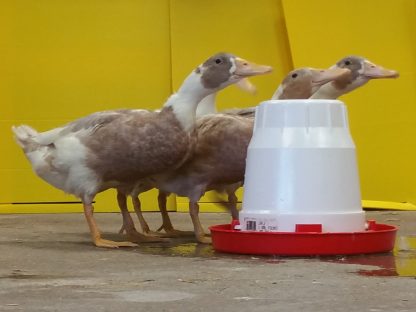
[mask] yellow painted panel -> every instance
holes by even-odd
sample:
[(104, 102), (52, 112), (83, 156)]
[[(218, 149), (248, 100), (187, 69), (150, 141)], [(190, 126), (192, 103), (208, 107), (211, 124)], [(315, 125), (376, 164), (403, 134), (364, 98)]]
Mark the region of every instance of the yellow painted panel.
[[(217, 99), (217, 106), (219, 110), (235, 107), (244, 107), (256, 105), (264, 100), (270, 99), (285, 74), (292, 69), (292, 65), (281, 1), (271, 0), (248, 0), (244, 1), (224, 0), (203, 1), (183, 0), (171, 0), (171, 7), (172, 73), (173, 88), (177, 89), (181, 84), (184, 78), (199, 64), (212, 54), (222, 51), (230, 52), (254, 62), (271, 65), (275, 68), (272, 74), (253, 78), (252, 82), (257, 86), (258, 91), (256, 96), (249, 95), (233, 87), (221, 91)], [(208, 193), (201, 200), (200, 211), (223, 211), (221, 207), (213, 204), (205, 204), (213, 201)], [(184, 198), (178, 197), (178, 210), (187, 211), (188, 201)], [(241, 198), (241, 190), (238, 197)]]
[[(224, 207), (217, 203), (211, 202), (212, 203), (204, 202), (200, 202), (199, 204), (200, 212), (205, 213), (209, 212), (211, 213), (215, 213), (228, 212), (228, 210), (224, 208)], [(178, 202), (177, 205), (177, 212), (189, 212), (189, 208), (188, 203), (184, 202)], [(241, 203), (240, 202), (237, 206), (240, 210), (241, 206)], [(230, 217), (231, 219), (231, 214)]]
[[(33, 202), (11, 203), (0, 203), (0, 214), (5, 213), (9, 214), (14, 213), (78, 213), (83, 212), (83, 208), (81, 202), (77, 202), (75, 197), (70, 196), (66, 202), (55, 202), (51, 200), (51, 196), (47, 198), (52, 201), (44, 202)], [(118, 212), (120, 211), (117, 205), (116, 197), (116, 193), (113, 189), (106, 192), (98, 194), (95, 200), (95, 212)], [(157, 204), (157, 190), (153, 190), (140, 195), (141, 202), (148, 204), (143, 207), (143, 211), (159, 211)], [(168, 211), (176, 211), (176, 199), (173, 195), (168, 198)], [(129, 211), (133, 212), (134, 210), (130, 201), (128, 203)]]
[(410, 203), (404, 202), (396, 202), (380, 201), (362, 200), (362, 205), (364, 209), (377, 209), (395, 210), (412, 211), (416, 211), (416, 205)]
[(2, 8), (10, 14), (2, 28), (9, 29), (11, 33), (2, 44), (0, 65), (7, 64), (10, 71), (9, 76), (1, 76), (10, 86), (6, 93), (12, 97), (13, 103), (2, 102), (1, 118), (14, 120), (29, 119), (73, 119), (98, 110), (125, 107), (141, 107), (158, 108), (170, 93), (170, 52), (169, 29), (169, 0), (161, 1), (144, 0), (136, 1), (123, 0), (119, 1), (82, 0), (72, 1), (21, 1), (7, 0), (2, 2)]
[[(209, 191), (203, 196), (199, 202), (200, 210), (202, 212), (227, 212), (228, 210), (222, 205), (217, 202), (222, 201), (227, 202), (227, 194), (219, 194), (214, 191)], [(182, 197), (176, 196), (177, 208), (177, 212), (189, 212), (189, 201), (187, 197)], [(239, 188), (236, 193), (237, 197), (241, 199), (243, 195), (243, 188)], [(241, 207), (241, 200), (237, 204), (237, 208), (240, 209)]]
[[(169, 11), (169, 0), (108, 1), (92, 0), (59, 1), (47, 0), (6, 0), (0, 2), (0, 129), (1, 136), (0, 153), (0, 202), (13, 210), (37, 212), (65, 211), (79, 211), (76, 204), (56, 204), (52, 202), (73, 202), (78, 199), (53, 188), (35, 176), (23, 154), (14, 142), (10, 129), (11, 124), (27, 123), (42, 131), (64, 124), (68, 121), (96, 111), (118, 108), (159, 108), (171, 92), (171, 69)], [(117, 211), (114, 192), (110, 191), (97, 196), (97, 211)], [(143, 210), (154, 210), (157, 203), (156, 196), (153, 192), (143, 196)], [(20, 205), (9, 205), (12, 203), (24, 203)], [(49, 204), (31, 204), (37, 202)]]
[[(116, 195), (116, 191), (113, 189), (101, 193), (96, 196), (95, 201), (95, 210), (98, 212), (118, 212), (119, 210), (117, 204)], [(157, 199), (157, 190), (152, 190), (147, 192), (140, 195), (140, 199), (142, 203), (142, 211), (159, 211)], [(175, 196), (168, 196), (167, 206), (169, 211), (173, 211), (176, 210), (176, 200)], [(133, 207), (129, 198), (128, 201), (129, 210), (133, 212)]]
[(404, 202), (416, 204), (415, 178), (416, 174), (416, 145), (414, 141), (416, 134), (416, 125), (414, 117), (416, 113), (416, 40), (416, 2), (412, 0), (390, 0), (386, 1), (368, 0), (351, 0), (347, 2), (324, 0), (283, 0), (292, 57), (295, 67), (305, 66), (328, 67), (344, 56), (351, 54), (363, 55), (378, 64), (401, 71), (401, 77), (396, 80), (384, 80), (372, 81), (362, 88), (342, 98), (348, 106), (351, 131), (357, 148), (363, 198), (369, 198), (381, 201)]
[(2, 186), (0, 193), (0, 203), (24, 203), (47, 202), (70, 202), (79, 201), (76, 197), (66, 194), (61, 190), (53, 187), (41, 179), (34, 173), (32, 169), (11, 169), (9, 170), (1, 170), (0, 172), (2, 180), (0, 182)]
[(35, 203), (37, 204), (29, 203), (24, 204), (0, 204), (0, 214), (7, 214), (26, 213), (30, 214), (31, 213), (38, 213), (40, 212), (45, 213), (74, 213), (74, 212), (78, 213), (83, 212), (82, 205), (81, 203)]

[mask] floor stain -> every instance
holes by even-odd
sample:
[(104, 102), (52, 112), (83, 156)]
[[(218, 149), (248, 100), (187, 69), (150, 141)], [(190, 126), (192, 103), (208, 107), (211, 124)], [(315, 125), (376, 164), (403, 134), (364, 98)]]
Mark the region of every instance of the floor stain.
[(166, 302), (190, 299), (196, 296), (190, 293), (185, 292), (173, 291), (167, 291), (145, 290), (141, 290), (139, 291), (130, 291), (116, 292), (112, 294), (126, 301), (143, 303), (152, 302)]
[(10, 274), (0, 275), (0, 279), (12, 279), (19, 280), (38, 279), (43, 279), (48, 278), (48, 276), (35, 274), (26, 273), (20, 270), (13, 270)]
[[(366, 276), (392, 277), (399, 276), (416, 277), (416, 234), (409, 236), (402, 236), (398, 237), (394, 249), (391, 253), (371, 254), (367, 254), (347, 256), (321, 257), (298, 257), (295, 259), (309, 259), (312, 261), (320, 261), (334, 263), (364, 265), (375, 267), (368, 269), (360, 269), (351, 273)], [(214, 259), (233, 259), (257, 261), (265, 262), (271, 264), (279, 264), (295, 258), (291, 257), (246, 255), (229, 254), (216, 252), (211, 245), (199, 244), (193, 241), (193, 238), (182, 238), (180, 239), (174, 239), (167, 243), (163, 243), (143, 244), (137, 248), (137, 251), (148, 254), (185, 257), (207, 258)]]

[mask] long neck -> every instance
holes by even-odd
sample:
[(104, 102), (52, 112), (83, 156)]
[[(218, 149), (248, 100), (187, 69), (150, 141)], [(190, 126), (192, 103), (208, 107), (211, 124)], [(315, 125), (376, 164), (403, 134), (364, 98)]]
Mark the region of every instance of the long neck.
[[(319, 88), (318, 91), (313, 94), (310, 98), (313, 99), (336, 99), (341, 96), (350, 92), (366, 84), (369, 80), (369, 78), (364, 77), (360, 75), (351, 80), (351, 79), (346, 80), (345, 78), (341, 78), (327, 83)], [(348, 78), (350, 76), (345, 76)]]
[(312, 92), (311, 88), (308, 86), (302, 85), (298, 85), (289, 87), (284, 85), (285, 84), (281, 84), (276, 91), (272, 97), (272, 100), (294, 99), (306, 99), (310, 97)]
[(207, 96), (200, 101), (197, 107), (196, 113), (196, 117), (200, 117), (209, 114), (213, 114), (217, 112), (216, 105), (216, 93), (212, 93)]
[(279, 86), (273, 95), (271, 99), (274, 100), (276, 100), (281, 99), (283, 92), (283, 86), (282, 84), (280, 85)]
[(328, 82), (319, 88), (310, 98), (311, 99), (336, 99), (340, 96), (346, 92), (342, 92), (344, 90), (338, 89), (334, 86), (333, 82)]
[(179, 90), (175, 94), (171, 95), (167, 101), (164, 106), (167, 107), (172, 107), (174, 113), (176, 117), (179, 121), (185, 131), (190, 131), (194, 128), (196, 116), (196, 110), (199, 102), (206, 96), (211, 92), (202, 86), (199, 75), (194, 72), (192, 72), (185, 80)]

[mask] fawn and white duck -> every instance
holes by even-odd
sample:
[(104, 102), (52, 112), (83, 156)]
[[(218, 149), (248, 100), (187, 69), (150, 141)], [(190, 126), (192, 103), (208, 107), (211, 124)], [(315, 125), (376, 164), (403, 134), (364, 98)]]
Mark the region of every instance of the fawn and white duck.
[(193, 71), (185, 80), (179, 90), (168, 99), (160, 112), (155, 112), (143, 110), (113, 111), (93, 114), (42, 134), (26, 125), (13, 128), (17, 142), (22, 148), (37, 175), (50, 184), (81, 199), (84, 208), (84, 212), (94, 244), (101, 247), (135, 246), (133, 242), (116, 242), (103, 239), (93, 216), (93, 201), (96, 194), (109, 188), (120, 187), (165, 171), (173, 170), (183, 164), (191, 153), (195, 138), (194, 132), (196, 108), (198, 104), (204, 97), (244, 78), (266, 70), (230, 54), (221, 53), (211, 57)]

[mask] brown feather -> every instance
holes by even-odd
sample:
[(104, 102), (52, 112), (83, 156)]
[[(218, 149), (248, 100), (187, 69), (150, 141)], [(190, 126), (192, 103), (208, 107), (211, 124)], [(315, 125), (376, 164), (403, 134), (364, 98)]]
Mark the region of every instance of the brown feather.
[(243, 180), (244, 176), (247, 148), (252, 135), (253, 124), (254, 120), (251, 118), (246, 118), (234, 115), (215, 114), (202, 117), (197, 120), (197, 141), (193, 156), (180, 167), (159, 182), (159, 188), (166, 192), (173, 192), (182, 196), (186, 196), (197, 201), (204, 192), (211, 189), (215, 189), (222, 184), (232, 184)]
[(82, 141), (90, 152), (87, 157), (87, 165), (99, 175), (105, 181), (131, 182), (156, 173), (174, 168), (182, 163), (187, 157), (191, 140), (191, 134), (183, 130), (179, 122), (172, 111), (172, 107), (166, 107), (159, 113), (150, 111), (137, 114), (121, 114), (104, 124), (100, 124), (94, 131), (94, 136), (83, 137)]

